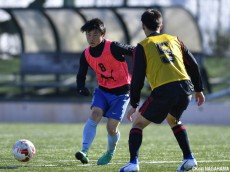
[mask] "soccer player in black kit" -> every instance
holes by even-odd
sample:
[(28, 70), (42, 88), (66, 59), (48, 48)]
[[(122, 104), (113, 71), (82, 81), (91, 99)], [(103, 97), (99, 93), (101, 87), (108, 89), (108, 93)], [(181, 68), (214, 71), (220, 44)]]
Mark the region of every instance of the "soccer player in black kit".
[(150, 95), (140, 108), (136, 116), (129, 134), (129, 142), (130, 162), (119, 170), (119, 172), (130, 172), (139, 171), (139, 164), (138, 157), (139, 151), (142, 141), (142, 132), (144, 128), (148, 126), (151, 122), (159, 124), (166, 120), (171, 128), (182, 151), (183, 155), (183, 160), (181, 165), (177, 169), (177, 171), (187, 171), (197, 166), (197, 162), (191, 151), (186, 130), (180, 119), (183, 112), (187, 107), (191, 99), (193, 91), (195, 91), (194, 96), (198, 106), (202, 105), (205, 100), (203, 93), (203, 86), (198, 65), (193, 56), (182, 42), (175, 36), (167, 34), (161, 34), (160, 31), (162, 28), (162, 15), (158, 10), (150, 9), (144, 12), (141, 17), (143, 31), (147, 37), (137, 45), (133, 61), (134, 65), (133, 69), (130, 93), (130, 103), (132, 107), (128, 110), (127, 117), (130, 121), (138, 106), (140, 98), (141, 90), (144, 84), (145, 77), (146, 77), (152, 90)]

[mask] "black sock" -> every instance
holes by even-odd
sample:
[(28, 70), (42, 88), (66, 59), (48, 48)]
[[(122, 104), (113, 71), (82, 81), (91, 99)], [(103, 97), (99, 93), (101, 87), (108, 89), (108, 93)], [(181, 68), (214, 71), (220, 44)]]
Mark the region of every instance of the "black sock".
[(182, 124), (180, 124), (172, 128), (172, 130), (174, 134), (181, 149), (182, 150), (184, 159), (191, 157), (191, 152), (189, 143), (187, 134), (186, 129)]
[(133, 128), (130, 130), (129, 137), (129, 144), (130, 158), (130, 162), (133, 161), (134, 161), (138, 158), (139, 150), (140, 147), (142, 142), (142, 130), (137, 128)]

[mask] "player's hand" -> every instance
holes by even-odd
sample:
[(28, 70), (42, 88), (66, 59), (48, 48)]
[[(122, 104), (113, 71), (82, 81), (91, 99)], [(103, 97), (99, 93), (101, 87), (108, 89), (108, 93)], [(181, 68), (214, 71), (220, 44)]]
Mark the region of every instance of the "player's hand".
[(132, 122), (132, 118), (135, 112), (136, 112), (136, 108), (134, 108), (131, 106), (127, 112), (127, 119), (131, 122)]
[(203, 93), (204, 92), (195, 92), (195, 96), (194, 94), (195, 101), (196, 101), (198, 106), (202, 105), (205, 101), (205, 97)]
[(77, 93), (84, 96), (89, 96), (90, 94), (89, 90), (87, 89), (89, 88), (83, 87), (85, 88), (77, 89)]

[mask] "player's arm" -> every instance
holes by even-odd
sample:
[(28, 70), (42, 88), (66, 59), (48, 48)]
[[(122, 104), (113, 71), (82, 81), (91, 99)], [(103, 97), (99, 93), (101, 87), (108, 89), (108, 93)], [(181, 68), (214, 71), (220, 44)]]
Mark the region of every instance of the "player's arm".
[(129, 44), (123, 44), (115, 41), (113, 42), (112, 42), (110, 47), (111, 49), (111, 51), (113, 55), (116, 59), (120, 61), (124, 61), (125, 60), (123, 55), (132, 56), (133, 56), (133, 51), (135, 47), (136, 46), (127, 45)]
[(186, 48), (182, 42), (181, 43), (183, 54), (184, 62), (187, 72), (189, 75), (194, 86), (195, 93), (194, 98), (195, 96), (195, 101), (197, 102), (198, 106), (202, 105), (204, 103), (205, 99), (205, 97), (202, 91), (204, 90), (204, 89), (200, 72), (199, 67), (199, 66), (191, 52)]
[(136, 108), (139, 104), (140, 99), (141, 91), (144, 85), (145, 76), (146, 68), (146, 59), (143, 47), (142, 47), (139, 43), (134, 51), (133, 65), (132, 76), (130, 92), (130, 99), (131, 97), (130, 103), (133, 108)]
[(204, 90), (203, 84), (199, 68), (199, 66), (196, 60), (192, 54), (182, 42), (181, 43), (183, 54), (184, 65), (185, 65), (187, 72), (191, 79), (192, 83), (193, 83), (195, 92), (200, 92)]
[(84, 51), (81, 55), (80, 60), (79, 64), (80, 62), (79, 68), (76, 79), (77, 87), (77, 92), (82, 95), (87, 96), (89, 95), (89, 91), (85, 86), (85, 82), (88, 69), (88, 65), (89, 66), (87, 61), (86, 60), (84, 53)]

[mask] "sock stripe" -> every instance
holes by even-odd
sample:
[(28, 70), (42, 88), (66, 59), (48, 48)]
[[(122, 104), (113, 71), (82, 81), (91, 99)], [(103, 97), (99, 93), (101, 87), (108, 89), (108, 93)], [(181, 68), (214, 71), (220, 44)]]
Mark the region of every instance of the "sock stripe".
[(183, 130), (187, 130), (186, 129), (183, 125), (178, 125), (180, 126), (177, 126), (172, 129), (174, 134), (175, 134)]
[(138, 134), (142, 134), (142, 130), (140, 129), (134, 128), (130, 131), (130, 135), (132, 132), (132, 134), (137, 133)]
[(172, 128), (172, 130), (174, 134), (181, 149), (183, 153), (183, 158), (185, 159), (189, 159), (191, 156), (191, 152), (188, 138), (186, 130), (184, 126), (180, 124), (181, 125), (178, 125)]
[(130, 131), (129, 138), (129, 142), (128, 140), (129, 145), (130, 157), (130, 162), (134, 162), (137, 161), (139, 152), (139, 149), (141, 145), (142, 141), (142, 130), (138, 128), (132, 128)]

